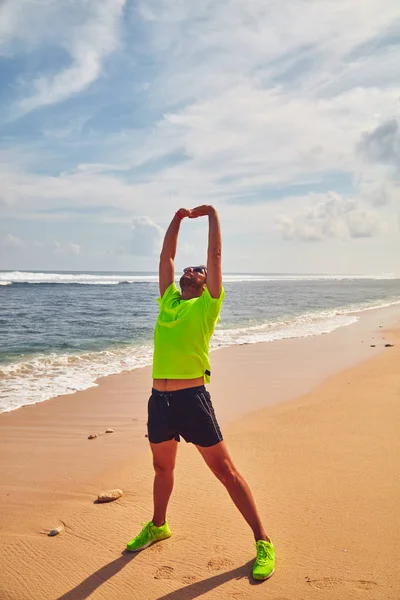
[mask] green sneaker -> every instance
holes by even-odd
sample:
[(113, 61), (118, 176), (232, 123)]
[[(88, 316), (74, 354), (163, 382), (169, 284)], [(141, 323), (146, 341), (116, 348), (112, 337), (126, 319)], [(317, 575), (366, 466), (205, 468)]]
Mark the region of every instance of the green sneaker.
[(141, 532), (127, 544), (127, 548), (129, 551), (136, 552), (142, 550), (146, 548), (155, 542), (169, 538), (172, 535), (167, 522), (165, 522), (162, 526), (158, 527), (155, 526), (151, 520), (150, 522), (141, 524), (144, 526)]
[(263, 540), (256, 541), (257, 556), (253, 566), (252, 574), (254, 579), (259, 580), (265, 580), (272, 576), (274, 572), (275, 562), (275, 551), (272, 542), (268, 542)]

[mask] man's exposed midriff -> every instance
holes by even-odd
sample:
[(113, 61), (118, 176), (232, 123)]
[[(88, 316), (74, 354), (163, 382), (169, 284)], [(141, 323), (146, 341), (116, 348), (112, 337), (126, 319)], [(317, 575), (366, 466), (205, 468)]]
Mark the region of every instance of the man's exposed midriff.
[(204, 385), (204, 377), (200, 377), (192, 379), (153, 379), (153, 388), (161, 392), (166, 392), (180, 390)]

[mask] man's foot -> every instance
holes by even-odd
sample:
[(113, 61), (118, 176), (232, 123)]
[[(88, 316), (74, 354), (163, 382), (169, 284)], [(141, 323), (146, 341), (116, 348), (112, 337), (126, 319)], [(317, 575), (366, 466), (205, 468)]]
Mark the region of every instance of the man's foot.
[(265, 580), (272, 576), (274, 572), (275, 564), (275, 551), (272, 542), (268, 542), (263, 540), (257, 540), (256, 545), (257, 555), (256, 560), (253, 566), (252, 574), (254, 579), (259, 580)]
[(166, 521), (162, 526), (158, 527), (155, 526), (152, 521), (147, 523), (143, 523), (144, 526), (141, 532), (127, 544), (127, 548), (129, 551), (136, 552), (145, 549), (153, 543), (168, 538), (172, 535), (168, 525)]

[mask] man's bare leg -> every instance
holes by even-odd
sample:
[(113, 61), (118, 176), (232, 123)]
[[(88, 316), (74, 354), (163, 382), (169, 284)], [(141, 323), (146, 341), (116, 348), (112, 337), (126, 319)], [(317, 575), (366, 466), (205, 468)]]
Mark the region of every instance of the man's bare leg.
[(219, 480), (223, 483), (236, 506), (252, 529), (256, 541), (261, 540), (270, 541), (261, 523), (253, 497), (247, 483), (237, 470), (232, 461), (227, 450), (225, 443), (222, 441), (210, 447), (205, 447), (197, 446), (206, 463)]
[(152, 520), (154, 525), (159, 527), (165, 523), (167, 506), (173, 489), (174, 481), (174, 472), (177, 449), (178, 442), (175, 440), (171, 440), (155, 444), (150, 442), (153, 458), (153, 464), (155, 472), (153, 488), (154, 513)]

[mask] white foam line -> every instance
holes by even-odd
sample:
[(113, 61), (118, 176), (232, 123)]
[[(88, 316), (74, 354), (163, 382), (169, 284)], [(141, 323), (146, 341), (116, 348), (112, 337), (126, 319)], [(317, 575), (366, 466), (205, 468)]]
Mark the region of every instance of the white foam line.
[(135, 346), (122, 350), (92, 352), (79, 355), (67, 354), (60, 355), (54, 354), (37, 356), (21, 362), (0, 366), (0, 378), (2, 391), (0, 395), (0, 411), (9, 411), (24, 405), (37, 403), (59, 395), (74, 393), (97, 385), (96, 380), (101, 377), (143, 367), (151, 363), (152, 347), (148, 346)]
[[(91, 274), (81, 273), (77, 274), (55, 273), (38, 273), (14, 271), (15, 272), (0, 272), (0, 284), (7, 285), (14, 283), (47, 284), (74, 284), (97, 285), (113, 285), (125, 283), (129, 284), (150, 282), (155, 283), (158, 281), (158, 275), (143, 275), (137, 274), (127, 275), (123, 274), (111, 275)], [(392, 280), (398, 278), (393, 274), (368, 275), (276, 275), (229, 274), (225, 274), (223, 279), (225, 283), (257, 282), (280, 281), (342, 281), (365, 280)], [(179, 280), (178, 274), (175, 280)]]

